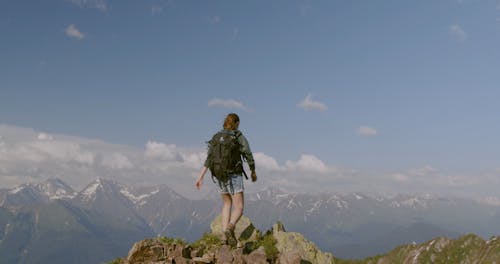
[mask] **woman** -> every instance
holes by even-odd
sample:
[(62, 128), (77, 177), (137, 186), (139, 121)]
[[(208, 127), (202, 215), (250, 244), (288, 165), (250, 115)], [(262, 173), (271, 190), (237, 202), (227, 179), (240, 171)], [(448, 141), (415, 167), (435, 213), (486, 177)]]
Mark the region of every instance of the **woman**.
[[(234, 234), (234, 228), (243, 213), (244, 205), (244, 197), (243, 192), (244, 190), (242, 172), (244, 173), (241, 161), (241, 156), (243, 156), (250, 167), (251, 173), (251, 178), (254, 183), (257, 179), (255, 168), (255, 164), (251, 150), (247, 140), (243, 134), (238, 130), (240, 122), (238, 115), (234, 113), (229, 113), (224, 121), (222, 133), (232, 133), (236, 138), (239, 144), (239, 154), (237, 158), (240, 162), (241, 170), (239, 170), (230, 174), (227, 181), (218, 180), (214, 177), (214, 181), (223, 200), (223, 206), (221, 214), (222, 218), (223, 242), (235, 247), (237, 241)], [(212, 151), (212, 146), (210, 143), (209, 145), (207, 158), (196, 182), (196, 188), (200, 189), (202, 185), (204, 177), (210, 165), (210, 155)]]

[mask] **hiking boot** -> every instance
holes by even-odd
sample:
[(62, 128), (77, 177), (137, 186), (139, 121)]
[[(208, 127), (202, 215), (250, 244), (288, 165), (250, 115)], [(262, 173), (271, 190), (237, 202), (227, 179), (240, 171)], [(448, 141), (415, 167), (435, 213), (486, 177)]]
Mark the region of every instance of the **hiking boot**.
[(227, 244), (234, 248), (236, 246), (238, 242), (235, 236), (234, 231), (235, 227), (233, 224), (229, 223), (227, 228), (224, 232), (224, 234), (227, 240)]

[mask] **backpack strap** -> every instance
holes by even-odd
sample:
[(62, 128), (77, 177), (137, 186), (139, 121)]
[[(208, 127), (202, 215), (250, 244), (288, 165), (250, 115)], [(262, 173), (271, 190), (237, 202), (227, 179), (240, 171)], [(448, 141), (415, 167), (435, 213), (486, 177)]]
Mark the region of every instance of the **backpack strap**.
[[(242, 134), (242, 132), (238, 130), (235, 131), (235, 136), (238, 142), (239, 145), (238, 137), (239, 138)], [(246, 180), (248, 180), (249, 179), (245, 171), (243, 164), (241, 164), (242, 168), (243, 175), (244, 175)]]

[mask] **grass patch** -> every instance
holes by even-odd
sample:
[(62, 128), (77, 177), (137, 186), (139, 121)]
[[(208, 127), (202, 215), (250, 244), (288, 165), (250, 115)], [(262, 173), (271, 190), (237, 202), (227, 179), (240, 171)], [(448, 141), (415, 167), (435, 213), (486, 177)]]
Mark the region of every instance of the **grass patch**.
[(187, 243), (186, 244), (185, 240), (178, 238), (173, 238), (163, 237), (159, 237), (160, 241), (167, 244), (177, 244), (186, 245)]
[(107, 264), (122, 264), (123, 262), (124, 261), (120, 258), (116, 258), (118, 259), (115, 259), (111, 261), (106, 263)]
[(264, 249), (266, 254), (267, 259), (271, 261), (275, 260), (278, 256), (279, 252), (276, 246), (277, 241), (276, 240), (273, 235), (271, 231), (268, 231), (264, 236), (255, 243), (254, 248), (255, 249), (259, 248), (261, 245)]
[(203, 235), (200, 239), (191, 244), (191, 247), (196, 249), (199, 248), (205, 247), (206, 248), (211, 248), (216, 246), (220, 246), (222, 243), (220, 238), (210, 232), (207, 232), (203, 234)]

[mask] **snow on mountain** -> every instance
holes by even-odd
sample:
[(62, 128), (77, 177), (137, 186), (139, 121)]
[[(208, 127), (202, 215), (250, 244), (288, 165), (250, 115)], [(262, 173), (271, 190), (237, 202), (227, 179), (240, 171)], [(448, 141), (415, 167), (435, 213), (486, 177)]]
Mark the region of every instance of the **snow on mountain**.
[(144, 193), (139, 191), (138, 192), (136, 188), (124, 187), (119, 191), (123, 194), (123, 195), (129, 199), (136, 205), (143, 205), (147, 203), (148, 198), (157, 194), (160, 192), (160, 188), (156, 187), (149, 191)]
[(93, 182), (84, 189), (82, 190), (78, 196), (84, 201), (88, 201), (95, 200), (96, 198), (96, 193), (97, 191), (101, 186), (100, 182)]
[(79, 192), (75, 198), (76, 199), (84, 203), (90, 204), (91, 203), (97, 203), (101, 202), (105, 200), (116, 200), (121, 201), (125, 200), (131, 202), (130, 199), (122, 194), (121, 191), (124, 187), (120, 184), (114, 181), (108, 179), (98, 178), (92, 182)]
[(3, 193), (0, 199), (0, 206), (11, 207), (29, 206), (30, 205), (39, 204), (47, 202), (50, 199), (41, 193), (31, 184), (23, 184), (18, 186)]
[(46, 196), (51, 200), (58, 199), (70, 199), (76, 196), (77, 193), (69, 186), (61, 180), (59, 179), (49, 179), (41, 183), (34, 185), (34, 186), (38, 191)]
[(0, 198), (0, 206), (12, 207), (46, 203), (52, 200), (59, 199), (72, 199), (76, 194), (73, 189), (59, 179), (49, 179), (39, 183), (26, 183), (15, 187), (9, 190), (3, 192)]
[(16, 194), (24, 190), (27, 186), (26, 184), (22, 184), (24, 185), (17, 186), (7, 192), (10, 194)]

